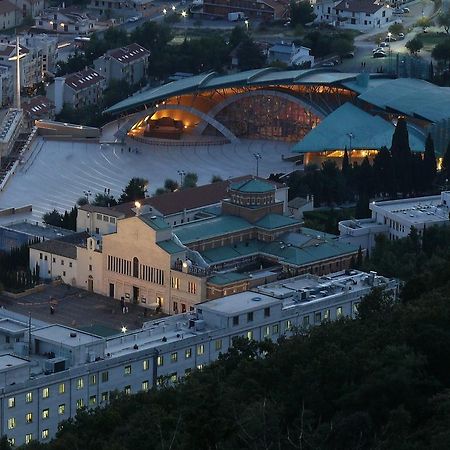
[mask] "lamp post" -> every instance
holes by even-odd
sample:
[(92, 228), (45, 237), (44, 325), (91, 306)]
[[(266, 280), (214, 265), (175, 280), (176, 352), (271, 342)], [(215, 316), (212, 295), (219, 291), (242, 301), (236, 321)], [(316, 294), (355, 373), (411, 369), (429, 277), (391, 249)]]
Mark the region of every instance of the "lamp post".
[(165, 7), (162, 12), (163, 12), (164, 17), (166, 17), (167, 11), (167, 10)]
[(93, 195), (92, 194), (90, 190), (86, 190), (84, 191), (83, 192), (84, 196), (86, 197), (87, 203), (91, 203), (89, 201), (89, 197)]
[(180, 176), (180, 189), (183, 185), (183, 178), (186, 174), (184, 170), (179, 170), (177, 171)]
[(349, 137), (350, 146), (349, 147), (349, 151), (351, 155), (352, 149), (352, 141), (354, 137), (354, 134), (352, 132), (348, 132), (350, 133), (347, 133), (348, 138)]
[(186, 21), (187, 13), (184, 9), (181, 13), (182, 18), (183, 16), (183, 21), (185, 33), (185, 39), (186, 41), (187, 30), (186, 25)]
[(390, 32), (388, 32), (388, 36), (389, 52), (389, 74), (391, 71), (391, 41), (392, 33)]
[(262, 157), (260, 153), (254, 153), (253, 155), (256, 160), (256, 175), (258, 178), (259, 174), (259, 160), (263, 158)]
[(244, 22), (245, 26), (246, 24), (246, 30), (248, 34), (249, 28), (249, 20), (246, 19)]

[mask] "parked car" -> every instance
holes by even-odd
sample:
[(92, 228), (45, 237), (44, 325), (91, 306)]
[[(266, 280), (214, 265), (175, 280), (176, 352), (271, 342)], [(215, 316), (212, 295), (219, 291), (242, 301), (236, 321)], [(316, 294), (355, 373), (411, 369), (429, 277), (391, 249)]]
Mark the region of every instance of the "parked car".
[(393, 12), (393, 14), (400, 15), (404, 14), (404, 13), (403, 9), (395, 9)]
[(373, 53), (373, 58), (383, 58), (387, 56), (386, 52), (385, 52), (381, 50), (378, 51)]
[(335, 66), (335, 62), (333, 61), (329, 61), (322, 63), (321, 66), (324, 67), (333, 67)]
[(131, 17), (127, 20), (130, 22), (137, 22), (139, 19), (139, 17), (135, 16)]
[(403, 8), (402, 9), (403, 13), (406, 13), (404, 14), (409, 13), (410, 13), (410, 9), (407, 7)]
[(397, 39), (399, 40), (403, 40), (405, 38), (405, 34), (404, 33), (400, 33), (397, 35)]
[(384, 51), (384, 48), (380, 47), (377, 47), (373, 49), (372, 52), (373, 53), (377, 52), (378, 51)]
[(389, 43), (387, 42), (381, 42), (379, 46), (380, 47), (384, 48), (389, 47)]

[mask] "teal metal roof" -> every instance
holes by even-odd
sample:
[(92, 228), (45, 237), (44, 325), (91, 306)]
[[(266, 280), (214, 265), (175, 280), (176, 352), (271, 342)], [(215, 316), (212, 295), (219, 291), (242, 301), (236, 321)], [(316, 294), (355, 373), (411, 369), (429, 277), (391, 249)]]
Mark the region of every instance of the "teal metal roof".
[(254, 86), (265, 86), (277, 84), (327, 84), (340, 83), (353, 80), (359, 75), (355, 73), (341, 73), (332, 69), (320, 68), (301, 70), (279, 70), (275, 68), (264, 68), (227, 75), (220, 75), (214, 72), (194, 76), (178, 80), (155, 88), (150, 89), (132, 96), (108, 108), (105, 112), (113, 114), (132, 109), (166, 99), (173, 96), (196, 92), (229, 87)]
[[(292, 152), (297, 153), (319, 152), (326, 151), (342, 150), (350, 147), (350, 135), (352, 135), (351, 143), (352, 149), (372, 149), (377, 150), (384, 146), (390, 148), (395, 127), (392, 123), (386, 121), (379, 116), (374, 116), (353, 105), (352, 103), (346, 102), (326, 117), (301, 140), (292, 148)], [(424, 142), (421, 136), (417, 134), (413, 129), (409, 128), (409, 140), (412, 151), (423, 152), (424, 148)]]
[(217, 248), (211, 249), (206, 250), (201, 252), (202, 255), (206, 262), (212, 264), (224, 261), (229, 261), (234, 259), (251, 255), (256, 254), (262, 249), (263, 243), (259, 241), (255, 240), (251, 240), (244, 243), (237, 243), (232, 246), (225, 246)]
[(165, 220), (160, 217), (155, 216), (151, 214), (143, 214), (138, 216), (141, 220), (152, 228), (157, 231), (159, 230), (163, 230), (168, 229), (171, 227)]
[(183, 244), (187, 244), (193, 242), (218, 236), (220, 236), (252, 228), (254, 227), (244, 219), (234, 216), (224, 215), (201, 221), (190, 223), (176, 227), (173, 231)]
[(242, 281), (248, 279), (249, 277), (245, 275), (234, 272), (229, 272), (231, 273), (219, 274), (218, 274), (212, 277), (208, 280), (208, 284), (213, 284), (222, 286), (237, 282), (238, 281)]
[(268, 214), (257, 222), (255, 224), (258, 228), (269, 229), (271, 230), (291, 225), (298, 224), (299, 226), (300, 222), (298, 220), (288, 217), (277, 214)]
[(262, 193), (275, 191), (275, 186), (272, 184), (262, 180), (258, 179), (251, 179), (231, 184), (230, 189), (245, 193)]
[(184, 248), (179, 245), (172, 240), (167, 240), (165, 241), (161, 241), (156, 244), (168, 253), (171, 254), (179, 253), (184, 251)]

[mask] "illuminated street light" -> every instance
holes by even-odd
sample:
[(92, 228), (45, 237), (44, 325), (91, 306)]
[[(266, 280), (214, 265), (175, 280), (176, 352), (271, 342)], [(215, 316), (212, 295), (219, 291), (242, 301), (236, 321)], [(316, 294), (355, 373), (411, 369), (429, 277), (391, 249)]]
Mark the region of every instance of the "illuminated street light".
[(259, 174), (259, 160), (263, 158), (262, 157), (260, 153), (254, 153), (253, 155), (256, 160), (256, 175), (258, 178)]
[(126, 326), (122, 326), (121, 328), (121, 332), (125, 334), (127, 331), (127, 327)]
[(163, 14), (166, 15), (167, 13), (167, 11), (165, 7), (163, 10)]
[(175, 11), (176, 9), (175, 5), (172, 5), (172, 11)]
[(246, 20), (245, 19), (244, 24), (245, 22), (247, 33), (249, 29), (249, 22), (250, 21)]

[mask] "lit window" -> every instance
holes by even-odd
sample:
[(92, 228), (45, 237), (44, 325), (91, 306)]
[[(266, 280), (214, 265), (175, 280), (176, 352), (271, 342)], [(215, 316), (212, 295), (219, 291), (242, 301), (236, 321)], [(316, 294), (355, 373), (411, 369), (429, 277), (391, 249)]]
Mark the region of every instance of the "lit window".
[(149, 382), (146, 380), (142, 382), (142, 386), (141, 387), (142, 391), (148, 391), (149, 387)]
[(78, 399), (76, 402), (76, 407), (77, 409), (81, 409), (84, 405), (84, 403), (83, 399)]
[(15, 428), (16, 426), (16, 421), (14, 417), (8, 419), (8, 429), (10, 430)]
[(358, 312), (359, 303), (354, 303), (353, 306), (353, 313), (355, 314), (359, 313)]
[(204, 365), (203, 364), (199, 364), (198, 366), (197, 364), (197, 370), (201, 371), (202, 369), (203, 371)]
[(219, 339), (215, 341), (215, 349), (216, 351), (220, 351), (222, 348), (222, 341), (223, 340)]
[(47, 387), (45, 388), (43, 388), (42, 393), (42, 398), (46, 399), (47, 398), (49, 397), (49, 388)]
[(124, 391), (126, 395), (130, 395), (131, 393), (131, 386), (129, 385), (127, 386), (125, 386)]
[(77, 391), (78, 390), (83, 389), (84, 385), (84, 381), (83, 378), (78, 378), (76, 384)]
[(32, 423), (33, 419), (33, 415), (30, 411), (29, 413), (27, 413), (25, 417), (26, 423)]
[(247, 332), (246, 336), (248, 340), (252, 340), (253, 338), (253, 331), (251, 330)]
[(132, 371), (131, 365), (128, 365), (124, 367), (124, 374), (126, 375), (130, 375)]
[(60, 404), (58, 407), (58, 414), (60, 415), (64, 415), (65, 411), (65, 404)]
[(328, 309), (327, 308), (324, 312), (324, 320), (330, 320), (330, 310)]
[(149, 360), (144, 360), (143, 363), (143, 370), (145, 371), (149, 370)]
[(178, 290), (180, 289), (180, 279), (176, 277), (172, 277), (172, 288)]
[(96, 385), (97, 383), (97, 378), (96, 374), (91, 374), (89, 378), (89, 381), (90, 385)]
[(31, 403), (33, 400), (33, 393), (31, 392), (27, 392), (25, 396), (25, 399), (26, 403)]
[(12, 397), (8, 398), (8, 408), (11, 408), (15, 407), (15, 397)]
[(89, 398), (89, 405), (91, 406), (95, 406), (97, 402), (97, 400), (96, 395), (91, 395)]
[(292, 328), (292, 322), (291, 320), (287, 320), (286, 323), (286, 331), (290, 331)]
[(203, 344), (199, 344), (197, 347), (197, 355), (203, 355), (204, 353), (204, 346)]
[(160, 354), (157, 358), (157, 366), (163, 366), (164, 362), (163, 356), (161, 355)]
[(192, 294), (196, 294), (197, 290), (197, 286), (195, 282), (190, 282), (189, 280), (188, 285), (188, 292)]
[(65, 383), (60, 383), (58, 387), (58, 390), (59, 394), (64, 394), (65, 392)]
[(268, 337), (270, 334), (270, 326), (265, 326), (264, 328), (263, 335), (264, 337)]
[(102, 382), (108, 382), (109, 376), (108, 371), (104, 371), (106, 372), (102, 372)]
[(272, 327), (272, 334), (278, 334), (279, 330), (279, 328), (278, 324), (274, 324)]
[(10, 445), (13, 446), (15, 445), (15, 438), (8, 438), (7, 440)]
[(177, 362), (178, 356), (177, 352), (173, 352), (172, 354), (171, 352), (171, 362), (173, 362), (173, 363)]
[(107, 392), (102, 392), (101, 397), (101, 401), (104, 402), (108, 402), (109, 398), (109, 393)]
[(49, 417), (49, 409), (47, 408), (43, 410), (42, 413), (42, 419), (48, 419)]
[(30, 434), (26, 434), (25, 437), (25, 444), (29, 444), (32, 440), (32, 433), (28, 433)]
[(170, 375), (170, 380), (173, 384), (174, 383), (177, 381), (177, 373), (175, 372), (171, 374)]
[(336, 310), (336, 318), (338, 319), (342, 317), (343, 316), (343, 312), (342, 307), (337, 307)]
[(189, 348), (185, 350), (185, 357), (186, 359), (191, 358), (192, 354), (192, 350), (193, 349)]
[(187, 376), (191, 374), (192, 370), (191, 368), (187, 368), (186, 370), (185, 368), (185, 376)]
[(43, 440), (48, 439), (49, 435), (49, 430), (47, 429), (43, 429), (41, 433), (41, 437)]

